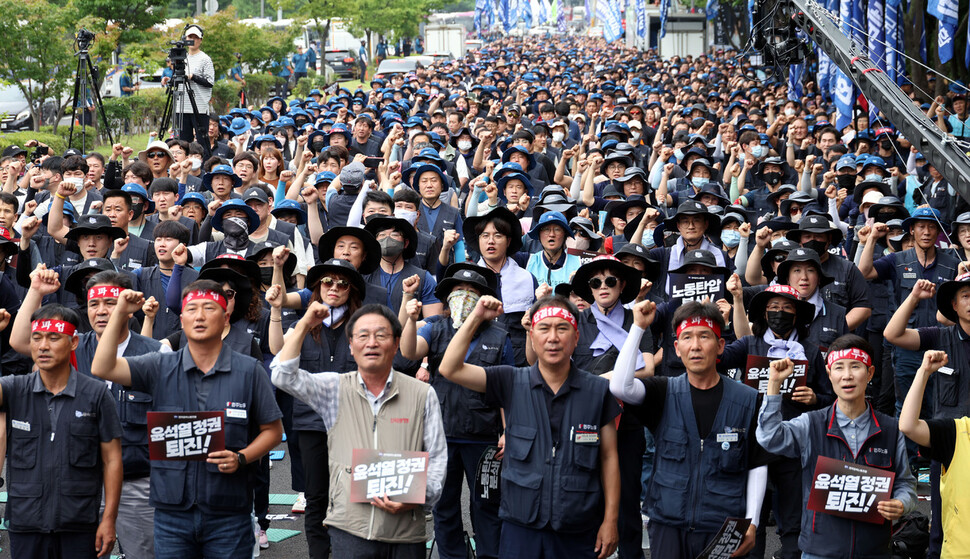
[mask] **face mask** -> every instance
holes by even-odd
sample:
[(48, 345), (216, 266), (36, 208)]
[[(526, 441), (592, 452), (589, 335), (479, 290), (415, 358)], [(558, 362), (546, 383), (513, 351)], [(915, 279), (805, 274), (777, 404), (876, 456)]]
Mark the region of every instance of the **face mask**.
[(887, 140), (888, 141), (882, 141), (880, 145), (881, 149), (885, 151), (891, 151), (893, 147), (893, 146), (892, 142)]
[(145, 208), (145, 202), (139, 204), (132, 207), (133, 215), (133, 220), (136, 220), (141, 217), (144, 212)]
[(200, 159), (194, 158), (190, 158), (191, 163), (193, 172), (194, 171), (198, 170), (201, 168), (202, 162)]
[(771, 331), (780, 336), (787, 336), (794, 329), (796, 314), (785, 311), (766, 311), (766, 322)]
[(870, 174), (865, 175), (864, 180), (866, 182), (872, 181), (873, 182), (883, 182), (883, 178), (881, 175), (872, 173)]
[(418, 217), (418, 212), (414, 211), (399, 209), (394, 209), (394, 215), (396, 218), (403, 219), (409, 222), (412, 226), (415, 224)]
[(469, 140), (462, 140), (458, 142), (457, 143), (459, 150), (464, 151), (470, 150), (472, 146), (472, 142)]
[(768, 173), (764, 173), (763, 177), (766, 184), (773, 185), (780, 183), (782, 178), (782, 174), (778, 172), (770, 172)]
[(452, 292), (448, 297), (447, 301), (453, 325), (458, 330), (474, 309), (480, 297), (480, 295), (468, 290), (460, 289)]
[(260, 266), (260, 270), (261, 280), (262, 284), (267, 285), (271, 285), (272, 283), (273, 272), (274, 268), (271, 266)]
[(565, 136), (563, 132), (559, 132), (557, 131), (552, 133), (552, 138), (553, 142), (557, 143), (562, 142)]
[(318, 153), (325, 149), (326, 145), (325, 147), (323, 140), (319, 142), (313, 142), (310, 146), (311, 151), (315, 152), (313, 153)]
[(763, 158), (766, 153), (766, 149), (763, 145), (759, 145), (751, 148), (751, 155), (757, 159)]
[(249, 243), (248, 228), (246, 223), (243, 219), (236, 217), (232, 217), (223, 220), (223, 232), (225, 236), (224, 242), (227, 248), (236, 251), (240, 251), (246, 248)]
[(684, 153), (682, 149), (679, 148), (674, 151), (674, 155), (678, 162), (680, 162), (684, 157)]
[(838, 175), (837, 178), (838, 188), (850, 189), (854, 188), (856, 181), (856, 175)]
[(710, 179), (706, 177), (693, 177), (692, 180), (693, 185), (697, 188), (700, 189), (707, 185)]
[(404, 242), (390, 237), (387, 237), (379, 241), (382, 251), (382, 256), (392, 259), (394, 259), (401, 255), (404, 249)]
[(796, 113), (797, 112), (793, 109), (789, 108), (784, 110), (784, 114), (787, 116), (794, 116)]
[(823, 241), (816, 240), (812, 240), (802, 244), (803, 247), (813, 250), (821, 256), (825, 252), (827, 248), (827, 243)]
[(585, 251), (589, 249), (590, 242), (589, 239), (577, 234), (574, 238), (566, 238), (566, 247)]
[(740, 242), (741, 236), (740, 232), (736, 230), (725, 230), (721, 232), (721, 239), (723, 244), (729, 248), (733, 248), (738, 246)]
[(638, 132), (632, 132), (630, 138), (633, 142), (639, 141), (641, 134)]
[(421, 130), (416, 128), (411, 128), (408, 132), (408, 137), (411, 138), (420, 132), (421, 132)]
[(653, 230), (645, 230), (642, 240), (642, 243), (645, 248), (652, 248), (656, 245), (653, 234)]
[(64, 178), (63, 182), (74, 185), (79, 193), (83, 188), (84, 179), (79, 177), (71, 177), (69, 178)]

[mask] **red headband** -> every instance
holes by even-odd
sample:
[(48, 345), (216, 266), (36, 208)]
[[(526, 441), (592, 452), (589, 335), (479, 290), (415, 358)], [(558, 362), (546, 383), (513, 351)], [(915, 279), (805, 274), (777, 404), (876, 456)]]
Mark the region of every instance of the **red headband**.
[(123, 288), (115, 286), (96, 286), (89, 289), (87, 296), (88, 300), (100, 298), (118, 298), (123, 290)]
[(862, 362), (867, 367), (872, 367), (872, 361), (871, 356), (862, 350), (857, 348), (849, 348), (835, 351), (830, 351), (827, 356), (827, 366), (831, 368), (835, 362), (844, 359), (850, 359)]
[(801, 294), (794, 288), (788, 285), (775, 284), (777, 285), (769, 286), (766, 290), (767, 292), (779, 294), (785, 294), (793, 297), (799, 299)]
[(227, 301), (222, 295), (212, 290), (202, 289), (204, 290), (197, 290), (187, 293), (182, 302), (183, 309), (189, 302), (202, 299), (214, 301), (220, 305), (224, 311), (227, 310)]
[(565, 320), (571, 324), (574, 329), (578, 330), (578, 324), (576, 319), (571, 312), (561, 307), (549, 306), (540, 309), (533, 314), (531, 321), (533, 326), (545, 319), (553, 317), (557, 317)]
[(716, 322), (709, 318), (698, 316), (694, 316), (682, 321), (677, 328), (676, 332), (676, 336), (678, 339), (682, 331), (688, 328), (697, 326), (709, 328), (720, 338), (721, 336), (721, 332), (720, 328), (716, 323)]
[[(31, 332), (48, 332), (62, 334), (68, 336), (74, 336), (76, 331), (76, 327), (65, 321), (54, 319), (43, 319), (39, 320), (34, 320), (31, 324)], [(71, 351), (70, 362), (74, 369), (78, 368), (76, 356), (74, 351)]]

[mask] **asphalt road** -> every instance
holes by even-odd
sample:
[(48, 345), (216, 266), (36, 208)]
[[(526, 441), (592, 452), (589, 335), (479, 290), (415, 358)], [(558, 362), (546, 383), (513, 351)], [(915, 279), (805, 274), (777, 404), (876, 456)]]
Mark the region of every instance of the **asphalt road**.
[[(286, 519), (272, 520), (270, 528), (301, 532), (278, 543), (271, 543), (269, 549), (261, 551), (260, 557), (264, 559), (290, 559), (307, 557), (306, 541), (303, 535), (304, 524), (302, 515), (290, 515), (290, 505), (270, 505), (270, 515), (287, 515)], [(291, 489), (290, 463), (288, 450), (284, 441), (277, 449), (285, 451), (283, 459), (279, 461), (274, 461), (271, 473), (271, 494), (295, 494)], [(765, 558), (770, 559), (779, 548), (779, 542), (773, 527), (769, 527)], [(10, 558), (8, 547), (10, 541), (4, 532), (0, 538), (0, 559)], [(472, 533), (471, 523), (467, 513), (467, 487), (463, 498), (465, 514), (463, 516), (467, 532)], [(929, 517), (929, 501), (920, 500), (918, 509)], [(918, 488), (919, 495), (928, 494), (928, 485), (921, 483)], [(428, 539), (433, 538), (433, 522), (428, 522), (427, 527)], [(648, 549), (645, 553), (645, 559), (652, 559)], [(433, 552), (430, 557), (437, 558), (437, 553)]]

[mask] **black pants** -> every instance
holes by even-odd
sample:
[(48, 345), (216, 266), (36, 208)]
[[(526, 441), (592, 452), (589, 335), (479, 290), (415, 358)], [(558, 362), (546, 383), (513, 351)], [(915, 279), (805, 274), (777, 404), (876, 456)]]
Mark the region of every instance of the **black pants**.
[(269, 502), (270, 474), (269, 464), (270, 460), (268, 455), (264, 455), (253, 467), (252, 477), (254, 485), (254, 510), (259, 526), (263, 531), (269, 528), (270, 522), (266, 517), (268, 513)]
[(939, 559), (942, 548), (943, 537), (942, 518), (942, 506), (940, 492), (940, 481), (942, 464), (934, 460), (930, 462), (930, 482), (931, 490), (930, 494), (931, 510), (931, 516), (929, 542), (926, 559)]
[(425, 542), (411, 543), (389, 543), (367, 540), (341, 530), (333, 529), (334, 548), (333, 559), (423, 559), (426, 555)]
[(643, 528), (640, 513), (640, 494), (643, 457), (646, 445), (643, 430), (638, 424), (636, 428), (619, 430), (617, 444), (621, 489), (619, 508), (618, 531), (619, 539), (618, 554), (621, 559), (643, 559), (642, 540), (642, 532)]
[(97, 555), (95, 549), (96, 531), (89, 532), (62, 532), (50, 533), (28, 532), (9, 532), (11, 559), (95, 559)]
[(293, 401), (293, 396), (282, 390), (276, 390), (276, 400), (283, 415), (282, 421), (288, 449), (290, 452), (291, 490), (298, 492), (305, 492), (305, 482), (304, 465), (302, 459), (302, 454), (300, 448), (298, 432), (293, 427), (292, 415)]
[[(207, 152), (208, 139), (208, 113), (195, 114), (191, 113), (179, 113), (182, 118), (182, 124), (179, 133), (179, 139), (189, 142), (195, 141), (200, 143)], [(209, 154), (206, 152), (205, 157), (208, 158)], [(200, 108), (200, 111), (205, 109)]]
[(751, 558), (760, 558), (764, 556), (768, 514), (774, 510), (776, 524), (776, 531), (780, 537), (781, 549), (774, 556), (784, 559), (798, 559), (802, 556), (798, 546), (802, 510), (801, 469), (800, 459), (782, 458), (768, 465), (770, 492), (766, 492), (761, 518), (756, 535), (756, 544), (749, 556)]
[(331, 546), (329, 531), (323, 524), (326, 516), (329, 500), (329, 465), (327, 439), (327, 433), (318, 431), (298, 431), (305, 476), (305, 495), (307, 503), (304, 519), (305, 529), (310, 559), (327, 559)]

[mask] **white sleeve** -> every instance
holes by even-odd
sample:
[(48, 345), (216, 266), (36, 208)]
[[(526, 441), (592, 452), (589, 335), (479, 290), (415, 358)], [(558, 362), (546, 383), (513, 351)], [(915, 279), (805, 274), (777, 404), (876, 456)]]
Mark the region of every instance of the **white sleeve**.
[(626, 339), (615, 363), (615, 367), (610, 382), (610, 388), (612, 395), (624, 402), (632, 404), (641, 404), (645, 397), (645, 389), (642, 383), (636, 381), (635, 374), (638, 356), (642, 357), (640, 350), (640, 342), (645, 330), (633, 324), (630, 330), (630, 334)]

